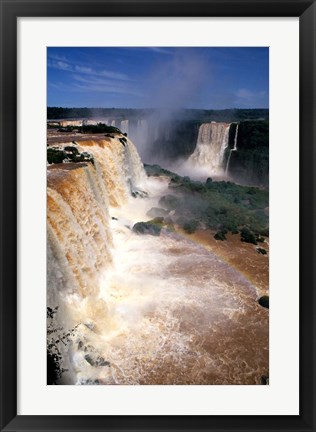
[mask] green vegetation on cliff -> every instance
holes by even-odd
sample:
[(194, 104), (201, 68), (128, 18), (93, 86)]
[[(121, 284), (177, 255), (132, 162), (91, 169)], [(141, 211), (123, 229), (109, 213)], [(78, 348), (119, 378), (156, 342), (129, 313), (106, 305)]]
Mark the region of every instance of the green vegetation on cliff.
[(224, 240), (226, 232), (236, 233), (240, 232), (242, 241), (256, 243), (263, 240), (261, 236), (268, 236), (268, 217), (265, 211), (269, 201), (268, 191), (260, 188), (238, 185), (234, 183), (222, 181), (218, 182), (209, 179), (205, 182), (193, 181), (187, 177), (183, 177), (161, 168), (157, 165), (144, 165), (148, 176), (169, 176), (169, 187), (170, 193), (160, 198), (159, 205), (173, 214), (172, 218), (175, 222), (189, 233), (193, 232), (198, 228), (202, 228), (217, 231), (219, 237)]
[(245, 122), (240, 122), (238, 130), (237, 151), (232, 152), (229, 167), (229, 174), (237, 181), (253, 183), (267, 186), (269, 182), (268, 176), (269, 174), (269, 125), (268, 121), (243, 121)]

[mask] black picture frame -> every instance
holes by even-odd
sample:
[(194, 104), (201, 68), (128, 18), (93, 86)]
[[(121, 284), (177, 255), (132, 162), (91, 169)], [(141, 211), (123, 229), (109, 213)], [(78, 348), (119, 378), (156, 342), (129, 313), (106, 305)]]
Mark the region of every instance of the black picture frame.
[[(231, 431), (299, 431), (304, 432), (316, 430), (315, 411), (316, 402), (315, 359), (316, 337), (315, 320), (315, 203), (316, 155), (315, 146), (316, 112), (315, 108), (316, 90), (316, 6), (315, 1), (305, 0), (170, 0), (143, 1), (69, 0), (59, 2), (48, 0), (37, 1), (27, 0), (0, 0), (1, 36), (1, 106), (0, 184), (1, 190), (0, 252), (1, 278), (1, 405), (1, 431), (131, 431), (169, 431), (192, 430)], [(83, 17), (108, 16), (148, 17), (152, 16), (185, 17), (210, 16), (217, 17), (299, 17), (300, 35), (300, 231), (300, 414), (296, 416), (105, 416), (29, 416), (17, 415), (17, 177), (17, 125), (16, 121), (17, 107), (17, 17), (58, 17)]]

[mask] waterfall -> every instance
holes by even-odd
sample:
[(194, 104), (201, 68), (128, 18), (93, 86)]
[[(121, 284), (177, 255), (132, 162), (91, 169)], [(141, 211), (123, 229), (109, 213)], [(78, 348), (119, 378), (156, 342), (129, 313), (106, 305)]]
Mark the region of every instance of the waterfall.
[(195, 166), (208, 169), (210, 174), (221, 174), (223, 171), (223, 166), (225, 150), (228, 146), (230, 124), (212, 122), (202, 124), (199, 129), (197, 144), (194, 152), (190, 157), (188, 161)]
[(138, 119), (138, 120), (134, 122), (130, 121), (129, 133), (129, 137), (137, 144), (137, 148), (142, 158), (144, 158), (144, 154), (148, 146), (149, 134), (149, 127), (148, 123), (146, 119)]
[(129, 134), (129, 120), (122, 120), (120, 125), (120, 129), (122, 133), (126, 133)]
[(226, 175), (228, 175), (229, 167), (231, 156), (233, 151), (237, 151), (237, 147), (238, 131), (239, 124), (237, 124), (235, 132), (234, 141), (234, 146), (230, 151), (227, 162), (226, 169)]
[[(81, 141), (76, 147), (80, 153), (86, 152), (93, 156), (93, 163), (65, 163), (48, 166), (47, 184), (47, 277), (48, 305), (53, 307), (58, 305), (65, 309), (71, 302), (72, 306), (66, 314), (68, 320), (60, 322), (61, 326), (69, 326), (85, 317), (91, 319), (91, 304), (102, 309), (103, 302), (99, 298), (100, 278), (105, 269), (111, 268), (112, 262), (112, 251), (113, 247), (109, 209), (124, 205), (128, 201), (132, 191), (143, 190), (146, 176), (143, 166), (133, 143), (128, 139), (124, 145), (119, 139), (122, 135), (117, 138), (109, 138), (96, 141)], [(74, 145), (71, 143), (58, 144), (59, 148)]]
[(97, 125), (99, 122), (99, 120), (91, 120), (87, 119), (89, 120), (84, 120), (83, 123), (85, 125)]
[(146, 142), (146, 141), (148, 137), (148, 123), (146, 119), (139, 119), (137, 122), (136, 137), (137, 135), (137, 143), (138, 141), (142, 142)]
[[(110, 250), (111, 242), (111, 235), (108, 229), (109, 217), (108, 213), (107, 196), (104, 196), (93, 167), (87, 166), (85, 167), (63, 170), (54, 167), (48, 171), (47, 208), (48, 242), (51, 254), (48, 264), (48, 271), (52, 278), (48, 278), (48, 287), (54, 291), (75, 292), (82, 296), (96, 294), (97, 281), (96, 276), (111, 260)], [(50, 268), (51, 258), (55, 268), (53, 273)]]

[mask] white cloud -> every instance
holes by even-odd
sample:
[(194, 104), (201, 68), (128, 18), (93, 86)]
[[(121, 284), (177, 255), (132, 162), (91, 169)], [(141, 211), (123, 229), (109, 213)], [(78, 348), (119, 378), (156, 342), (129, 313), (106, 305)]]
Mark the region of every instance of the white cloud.
[(140, 97), (141, 93), (132, 85), (128, 82), (116, 80), (107, 79), (103, 79), (98, 77), (93, 76), (89, 76), (73, 75), (74, 80), (78, 82), (73, 83), (74, 88), (79, 89), (82, 91), (96, 92), (111, 93), (116, 93), (132, 95)]
[(93, 70), (91, 68), (77, 65), (76, 64), (75, 69), (78, 73), (79, 72), (87, 74), (92, 73), (93, 73)]
[(84, 75), (104, 77), (116, 80), (127, 81), (134, 81), (128, 77), (128, 75), (118, 72), (107, 70), (97, 71), (89, 67), (78, 65), (73, 65), (66, 61), (56, 60), (52, 58), (48, 58), (48, 67), (65, 71), (79, 73)]
[(57, 63), (56, 63), (59, 69), (68, 71), (72, 71), (72, 66), (69, 64), (65, 62), (61, 61), (57, 61)]
[(109, 71), (107, 70), (103, 70), (102, 72), (98, 73), (96, 73), (96, 75), (103, 76), (114, 79), (118, 80), (122, 80), (131, 81), (131, 79), (125, 74), (120, 73), (116, 72)]

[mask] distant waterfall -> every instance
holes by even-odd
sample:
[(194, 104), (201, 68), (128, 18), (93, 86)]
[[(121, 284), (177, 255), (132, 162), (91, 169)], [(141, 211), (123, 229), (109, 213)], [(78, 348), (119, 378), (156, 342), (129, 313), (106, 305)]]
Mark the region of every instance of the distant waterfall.
[(223, 166), (225, 150), (228, 146), (230, 124), (226, 123), (220, 123), (212, 122), (202, 124), (199, 129), (197, 144), (195, 151), (190, 157), (188, 161), (196, 166), (209, 169), (210, 174), (221, 174), (223, 171)]
[(235, 151), (237, 151), (237, 146), (238, 132), (239, 124), (237, 124), (235, 132), (234, 142), (234, 146), (230, 151), (227, 162), (226, 169), (226, 175), (228, 175), (230, 161), (232, 152)]
[(126, 133), (129, 134), (129, 120), (122, 120), (120, 125), (120, 129), (122, 133)]
[(141, 119), (137, 121), (137, 131), (136, 129), (137, 138), (141, 141), (146, 141), (148, 137), (148, 129), (149, 131), (148, 123), (146, 119)]
[(137, 142), (137, 148), (140, 153), (140, 154), (143, 158), (145, 150), (148, 146), (149, 134), (149, 128), (148, 121), (145, 119), (138, 119), (138, 120), (130, 124), (129, 132), (129, 136), (136, 144)]

